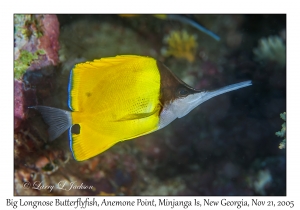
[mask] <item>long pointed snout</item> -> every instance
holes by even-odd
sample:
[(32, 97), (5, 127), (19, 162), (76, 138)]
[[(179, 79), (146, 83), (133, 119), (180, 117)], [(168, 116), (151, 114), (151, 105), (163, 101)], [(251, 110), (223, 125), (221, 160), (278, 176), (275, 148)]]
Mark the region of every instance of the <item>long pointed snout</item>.
[(190, 112), (192, 110), (198, 106), (202, 103), (214, 97), (222, 94), (228, 92), (235, 90), (252, 85), (252, 83), (249, 79), (249, 81), (242, 82), (234, 84), (227, 86), (224, 87), (214, 91), (202, 92), (197, 93), (189, 95), (187, 97), (180, 99), (178, 99), (182, 101), (178, 101), (181, 105), (182, 106), (178, 106), (180, 110), (177, 113), (177, 117), (180, 118), (184, 116)]
[(214, 97), (222, 94), (228, 92), (235, 90), (252, 85), (252, 81), (249, 80), (249, 81), (242, 82), (230, 85), (224, 87), (214, 91), (204, 92), (205, 94), (201, 96), (202, 95), (198, 96), (198, 99), (196, 99), (196, 106), (197, 106), (206, 101)]

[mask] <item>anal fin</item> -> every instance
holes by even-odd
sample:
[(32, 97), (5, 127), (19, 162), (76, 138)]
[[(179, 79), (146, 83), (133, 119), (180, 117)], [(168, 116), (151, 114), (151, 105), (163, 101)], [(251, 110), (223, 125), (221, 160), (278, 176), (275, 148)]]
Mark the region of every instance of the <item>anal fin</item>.
[(78, 161), (83, 161), (93, 157), (103, 152), (108, 149), (116, 143), (120, 141), (119, 139), (116, 139), (112, 136), (106, 136), (101, 133), (102, 132), (97, 132), (90, 127), (85, 123), (78, 123), (80, 127), (80, 134), (75, 134), (71, 132), (71, 127), (69, 130), (69, 140), (70, 148), (73, 154), (74, 159)]

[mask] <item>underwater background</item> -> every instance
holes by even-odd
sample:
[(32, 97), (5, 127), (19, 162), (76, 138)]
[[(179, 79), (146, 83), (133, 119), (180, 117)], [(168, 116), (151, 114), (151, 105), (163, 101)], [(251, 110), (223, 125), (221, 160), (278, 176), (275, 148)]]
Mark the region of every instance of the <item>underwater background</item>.
[[(219, 36), (219, 41), (188, 24), (175, 20), (165, 19), (152, 15), (31, 15), (15, 14), (14, 19), (14, 195), (286, 195), (286, 145), (285, 141), (286, 99), (286, 15), (182, 15), (194, 20)], [(242, 81), (252, 80), (252, 86), (221, 95), (202, 104), (185, 117), (176, 120), (165, 128), (154, 133), (131, 140), (118, 143), (107, 151), (86, 161), (78, 162), (72, 158), (66, 133), (52, 142), (48, 141), (47, 126), (39, 113), (28, 108), (28, 106), (43, 105), (67, 109), (67, 87), (69, 72), (76, 63), (123, 54), (132, 54), (150, 56), (161, 61), (186, 83), (198, 89), (211, 90)], [(86, 189), (58, 190), (24, 188), (26, 183), (41, 183), (45, 186), (61, 183), (94, 186)]]

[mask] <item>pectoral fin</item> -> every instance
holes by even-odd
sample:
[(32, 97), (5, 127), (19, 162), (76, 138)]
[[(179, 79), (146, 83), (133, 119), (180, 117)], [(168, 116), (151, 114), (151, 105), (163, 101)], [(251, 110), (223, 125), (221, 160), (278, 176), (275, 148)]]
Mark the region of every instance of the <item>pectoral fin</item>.
[(135, 120), (149, 117), (157, 113), (160, 109), (158, 106), (157, 108), (152, 111), (153, 112), (145, 113), (141, 113), (129, 114), (115, 121), (120, 121)]

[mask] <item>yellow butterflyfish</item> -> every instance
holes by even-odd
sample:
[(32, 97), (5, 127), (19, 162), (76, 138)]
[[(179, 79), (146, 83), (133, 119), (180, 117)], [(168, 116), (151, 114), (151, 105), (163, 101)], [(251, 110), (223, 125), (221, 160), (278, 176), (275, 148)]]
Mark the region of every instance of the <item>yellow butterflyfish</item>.
[[(31, 107), (40, 111), (45, 121), (49, 126), (49, 137), (51, 141), (60, 136), (64, 131), (69, 130), (70, 148), (76, 161), (82, 161), (88, 159), (101, 153), (108, 149), (118, 142), (131, 139), (154, 132), (165, 127), (177, 118), (183, 117), (200, 104), (209, 99), (218, 95), (251, 85), (251, 81), (247, 81), (227, 86), (214, 91), (201, 91), (190, 87), (178, 78), (165, 66), (160, 62), (150, 57), (131, 55), (124, 55), (120, 56), (99, 59), (89, 62), (76, 64), (70, 72), (68, 88), (68, 104), (71, 111), (64, 110), (45, 106), (37, 106)], [(72, 125), (79, 125), (79, 133), (72, 132)]]

